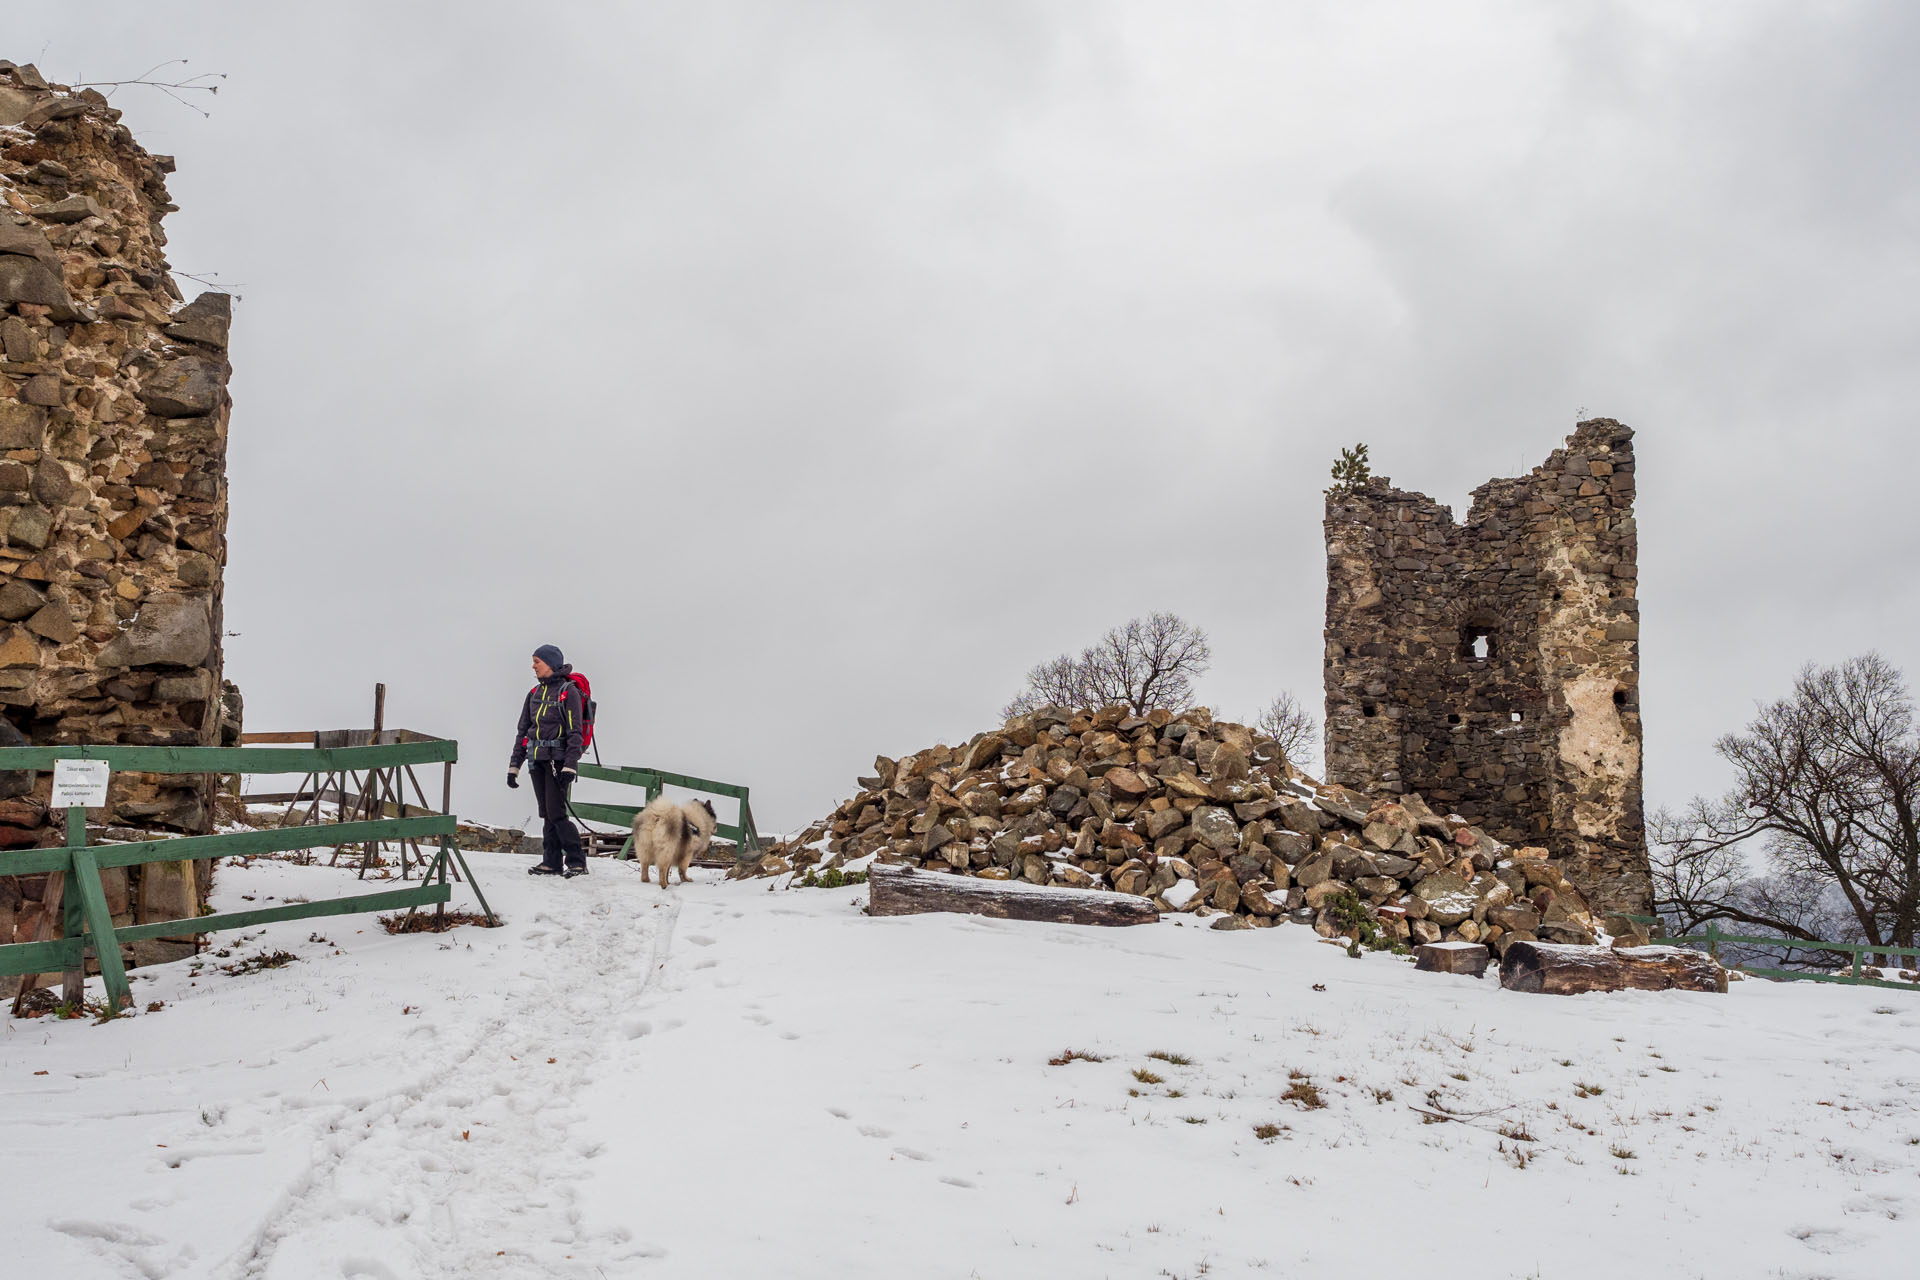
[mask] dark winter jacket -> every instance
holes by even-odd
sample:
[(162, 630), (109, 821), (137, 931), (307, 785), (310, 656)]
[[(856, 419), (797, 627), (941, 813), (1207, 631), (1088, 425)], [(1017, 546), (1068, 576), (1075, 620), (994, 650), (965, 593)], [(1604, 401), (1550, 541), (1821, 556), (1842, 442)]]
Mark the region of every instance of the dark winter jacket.
[(563, 768), (576, 768), (582, 754), (585, 701), (578, 687), (570, 680), (571, 666), (562, 666), (536, 684), (526, 697), (519, 720), (510, 765), (517, 769), (526, 759), (558, 761)]

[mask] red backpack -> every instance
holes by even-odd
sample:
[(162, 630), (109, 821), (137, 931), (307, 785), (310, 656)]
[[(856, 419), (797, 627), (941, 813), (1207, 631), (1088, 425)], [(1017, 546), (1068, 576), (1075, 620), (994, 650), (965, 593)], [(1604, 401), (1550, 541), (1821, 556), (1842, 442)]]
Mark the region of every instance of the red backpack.
[(569, 679), (579, 689), (583, 702), (582, 747), (583, 753), (593, 745), (595, 719), (597, 711), (597, 704), (591, 695), (591, 689), (589, 679), (580, 672), (570, 672)]

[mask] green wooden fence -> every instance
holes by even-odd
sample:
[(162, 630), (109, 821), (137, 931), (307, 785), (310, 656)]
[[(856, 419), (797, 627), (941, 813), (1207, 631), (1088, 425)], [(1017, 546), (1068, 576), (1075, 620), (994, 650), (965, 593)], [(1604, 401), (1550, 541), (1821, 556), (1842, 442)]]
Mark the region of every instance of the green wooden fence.
[[(89, 949), (97, 958), (111, 1008), (119, 1010), (132, 999), (118, 944), (142, 939), (204, 933), (278, 921), (440, 904), (451, 899), (449, 876), (456, 862), (490, 921), (495, 918), (454, 839), (458, 819), (447, 813), (89, 846), (84, 809), (67, 809), (67, 844), (61, 848), (0, 851), (0, 875), (64, 872), (63, 937), (44, 941), (0, 945), (0, 976), (80, 970)], [(277, 852), (374, 840), (435, 838), (441, 843), (421, 882), (408, 888), (114, 928), (99, 873), (106, 868)], [(0, 771), (51, 770), (57, 760), (106, 760), (111, 770), (171, 774), (286, 774), (383, 768), (457, 760), (457, 742), (432, 740), (349, 748), (56, 746), (0, 748)]]
[[(1768, 936), (1731, 934), (1720, 931), (1716, 922), (1709, 922), (1699, 936), (1659, 938), (1659, 942), (1670, 945), (1704, 946), (1716, 960), (1722, 944), (1764, 946), (1789, 950), (1821, 951), (1852, 956), (1851, 967), (1845, 972), (1791, 969), (1742, 965), (1736, 966), (1740, 972), (1754, 976), (1780, 980), (1823, 982), (1877, 987), (1920, 992), (1920, 983), (1873, 977), (1865, 973), (1867, 955), (1920, 957), (1920, 948), (1883, 945), (1835, 943)], [(1656, 917), (1626, 915), (1626, 919), (1645, 924), (1663, 924)]]
[[(647, 804), (659, 797), (666, 786), (737, 799), (740, 816), (735, 824), (717, 823), (714, 835), (734, 840), (742, 858), (760, 851), (760, 842), (751, 811), (748, 787), (657, 770), (631, 767), (607, 767), (581, 762), (577, 773), (583, 778), (643, 788)], [(575, 815), (583, 819), (629, 827), (643, 806), (629, 806), (573, 801)], [(632, 857), (632, 839), (629, 835), (618, 856), (626, 859)]]

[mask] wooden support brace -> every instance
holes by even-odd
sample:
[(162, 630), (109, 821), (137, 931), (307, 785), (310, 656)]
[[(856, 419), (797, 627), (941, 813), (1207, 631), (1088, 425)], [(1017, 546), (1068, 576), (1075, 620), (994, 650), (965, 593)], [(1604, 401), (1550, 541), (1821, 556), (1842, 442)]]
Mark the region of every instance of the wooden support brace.
[(82, 907), (87, 932), (93, 944), (106, 991), (109, 1009), (117, 1012), (132, 1002), (131, 992), (122, 961), (119, 945), (108, 909), (94, 852), (85, 846), (73, 850), (73, 878)]

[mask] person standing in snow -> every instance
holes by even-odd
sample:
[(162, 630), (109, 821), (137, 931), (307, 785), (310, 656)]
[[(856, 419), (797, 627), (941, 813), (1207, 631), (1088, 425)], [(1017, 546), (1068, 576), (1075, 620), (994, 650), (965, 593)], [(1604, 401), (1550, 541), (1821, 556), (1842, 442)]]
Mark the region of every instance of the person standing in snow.
[(522, 762), (531, 761), (531, 779), (543, 828), (542, 861), (529, 869), (529, 874), (576, 876), (588, 872), (580, 834), (569, 819), (568, 792), (575, 779), (582, 750), (586, 709), (584, 696), (571, 678), (572, 670), (557, 647), (545, 644), (534, 651), (531, 665), (538, 682), (527, 694), (519, 720), (506, 785), (517, 789)]

